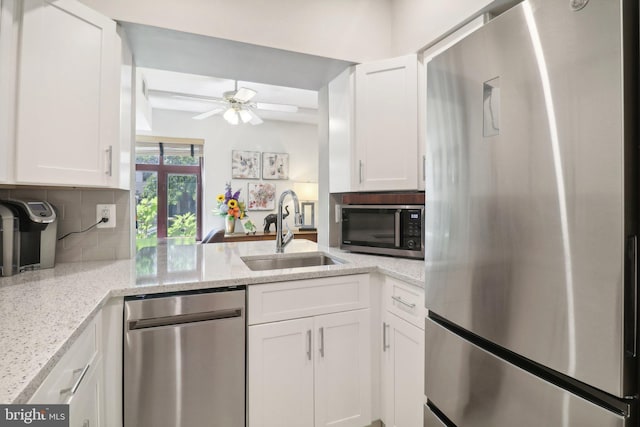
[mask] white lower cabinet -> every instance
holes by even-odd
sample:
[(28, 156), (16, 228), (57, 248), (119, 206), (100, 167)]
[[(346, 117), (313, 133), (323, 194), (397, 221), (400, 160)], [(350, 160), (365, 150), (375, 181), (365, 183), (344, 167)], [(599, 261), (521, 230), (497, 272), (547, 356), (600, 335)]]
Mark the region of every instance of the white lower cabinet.
[(382, 294), (381, 357), (381, 385), (382, 419), (386, 427), (419, 427), (423, 425), (424, 367), (424, 348), (425, 344), (424, 331), (424, 290), (393, 278), (385, 277)]
[(101, 313), (98, 313), (58, 362), (31, 398), (28, 403), (41, 404), (69, 404), (70, 422), (70, 427), (98, 427), (103, 425), (102, 420), (103, 415), (102, 406), (103, 399), (102, 392), (104, 384), (104, 374), (102, 364), (102, 330)]
[(101, 418), (102, 412), (102, 390), (103, 386), (102, 371), (102, 361), (100, 360), (96, 365), (91, 366), (82, 382), (69, 402), (70, 422), (69, 427), (98, 427), (103, 425)]
[(383, 421), (386, 427), (421, 427), (423, 422), (424, 346), (424, 331), (404, 320), (388, 312), (383, 312), (383, 331), (382, 382)]
[(371, 402), (370, 341), (370, 318), (369, 309), (358, 310), (321, 316), (314, 319), (316, 348), (315, 355), (315, 427), (362, 427), (370, 424)]
[(311, 335), (313, 328), (313, 318), (298, 319), (252, 326), (248, 330), (248, 345), (249, 349), (248, 366), (248, 377), (249, 425), (255, 427), (295, 427), (314, 426), (314, 392), (313, 388), (314, 374), (311, 346)]
[[(368, 307), (354, 310), (332, 312), (293, 319), (250, 325), (248, 329), (248, 427), (362, 427), (371, 424), (371, 392), (370, 313)], [(343, 285), (345, 279), (353, 281), (356, 291), (359, 283), (368, 282), (368, 275), (357, 275), (350, 277), (308, 280), (290, 283), (301, 301), (305, 300), (307, 292), (315, 297), (317, 304), (315, 310), (326, 301), (332, 301), (324, 307), (328, 311), (335, 311), (345, 306), (335, 299), (336, 286), (340, 289), (350, 289), (349, 285)], [(277, 283), (249, 287), (249, 320), (263, 318), (264, 310), (257, 304), (251, 305), (251, 301), (256, 299), (256, 295), (262, 295), (261, 300), (272, 292), (282, 293), (284, 283)], [(344, 292), (345, 304), (349, 301), (359, 300), (356, 293)], [(260, 310), (261, 315), (252, 314), (252, 310)]]

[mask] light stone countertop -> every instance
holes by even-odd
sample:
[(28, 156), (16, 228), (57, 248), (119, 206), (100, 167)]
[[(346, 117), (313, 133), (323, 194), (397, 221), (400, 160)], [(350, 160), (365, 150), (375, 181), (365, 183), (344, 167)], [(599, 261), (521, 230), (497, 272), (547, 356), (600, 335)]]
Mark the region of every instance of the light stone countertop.
[(72, 263), (57, 264), (55, 268), (23, 273), (0, 279), (0, 385), (0, 403), (26, 403), (56, 363), (81, 333), (92, 318), (110, 298), (123, 296), (264, 283), (373, 272), (377, 271), (420, 287), (424, 286), (424, 261), (350, 253), (334, 248), (319, 247), (316, 243), (301, 239), (292, 241), (286, 248), (285, 253), (324, 251), (347, 263), (335, 265), (266, 271), (251, 271), (242, 260), (243, 256), (274, 255), (275, 243), (271, 241), (243, 242), (197, 245), (165, 245), (141, 249), (134, 260)]

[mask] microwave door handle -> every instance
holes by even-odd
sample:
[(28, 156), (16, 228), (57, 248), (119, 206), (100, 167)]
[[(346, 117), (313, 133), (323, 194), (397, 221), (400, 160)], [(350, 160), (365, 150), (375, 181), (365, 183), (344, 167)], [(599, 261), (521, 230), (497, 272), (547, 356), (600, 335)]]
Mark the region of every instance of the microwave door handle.
[(395, 247), (400, 247), (401, 243), (400, 234), (400, 229), (401, 211), (397, 209), (394, 215), (395, 221), (395, 234), (394, 232), (395, 238), (395, 242), (394, 240)]

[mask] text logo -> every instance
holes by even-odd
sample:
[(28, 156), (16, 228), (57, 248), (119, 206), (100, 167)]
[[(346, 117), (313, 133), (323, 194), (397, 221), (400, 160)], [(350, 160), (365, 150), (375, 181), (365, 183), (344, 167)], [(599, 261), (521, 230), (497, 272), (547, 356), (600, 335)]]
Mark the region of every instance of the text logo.
[(60, 404), (54, 405), (0, 405), (0, 427), (30, 426), (45, 427), (69, 427), (69, 405)]

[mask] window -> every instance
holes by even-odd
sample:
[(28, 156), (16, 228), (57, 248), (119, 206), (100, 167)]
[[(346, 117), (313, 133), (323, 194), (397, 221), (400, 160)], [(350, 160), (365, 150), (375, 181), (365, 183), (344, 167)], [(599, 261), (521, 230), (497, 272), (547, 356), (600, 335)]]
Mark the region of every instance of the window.
[(138, 248), (156, 244), (158, 238), (180, 238), (190, 241), (201, 240), (202, 163), (202, 140), (152, 137), (138, 136), (136, 144), (136, 238)]

